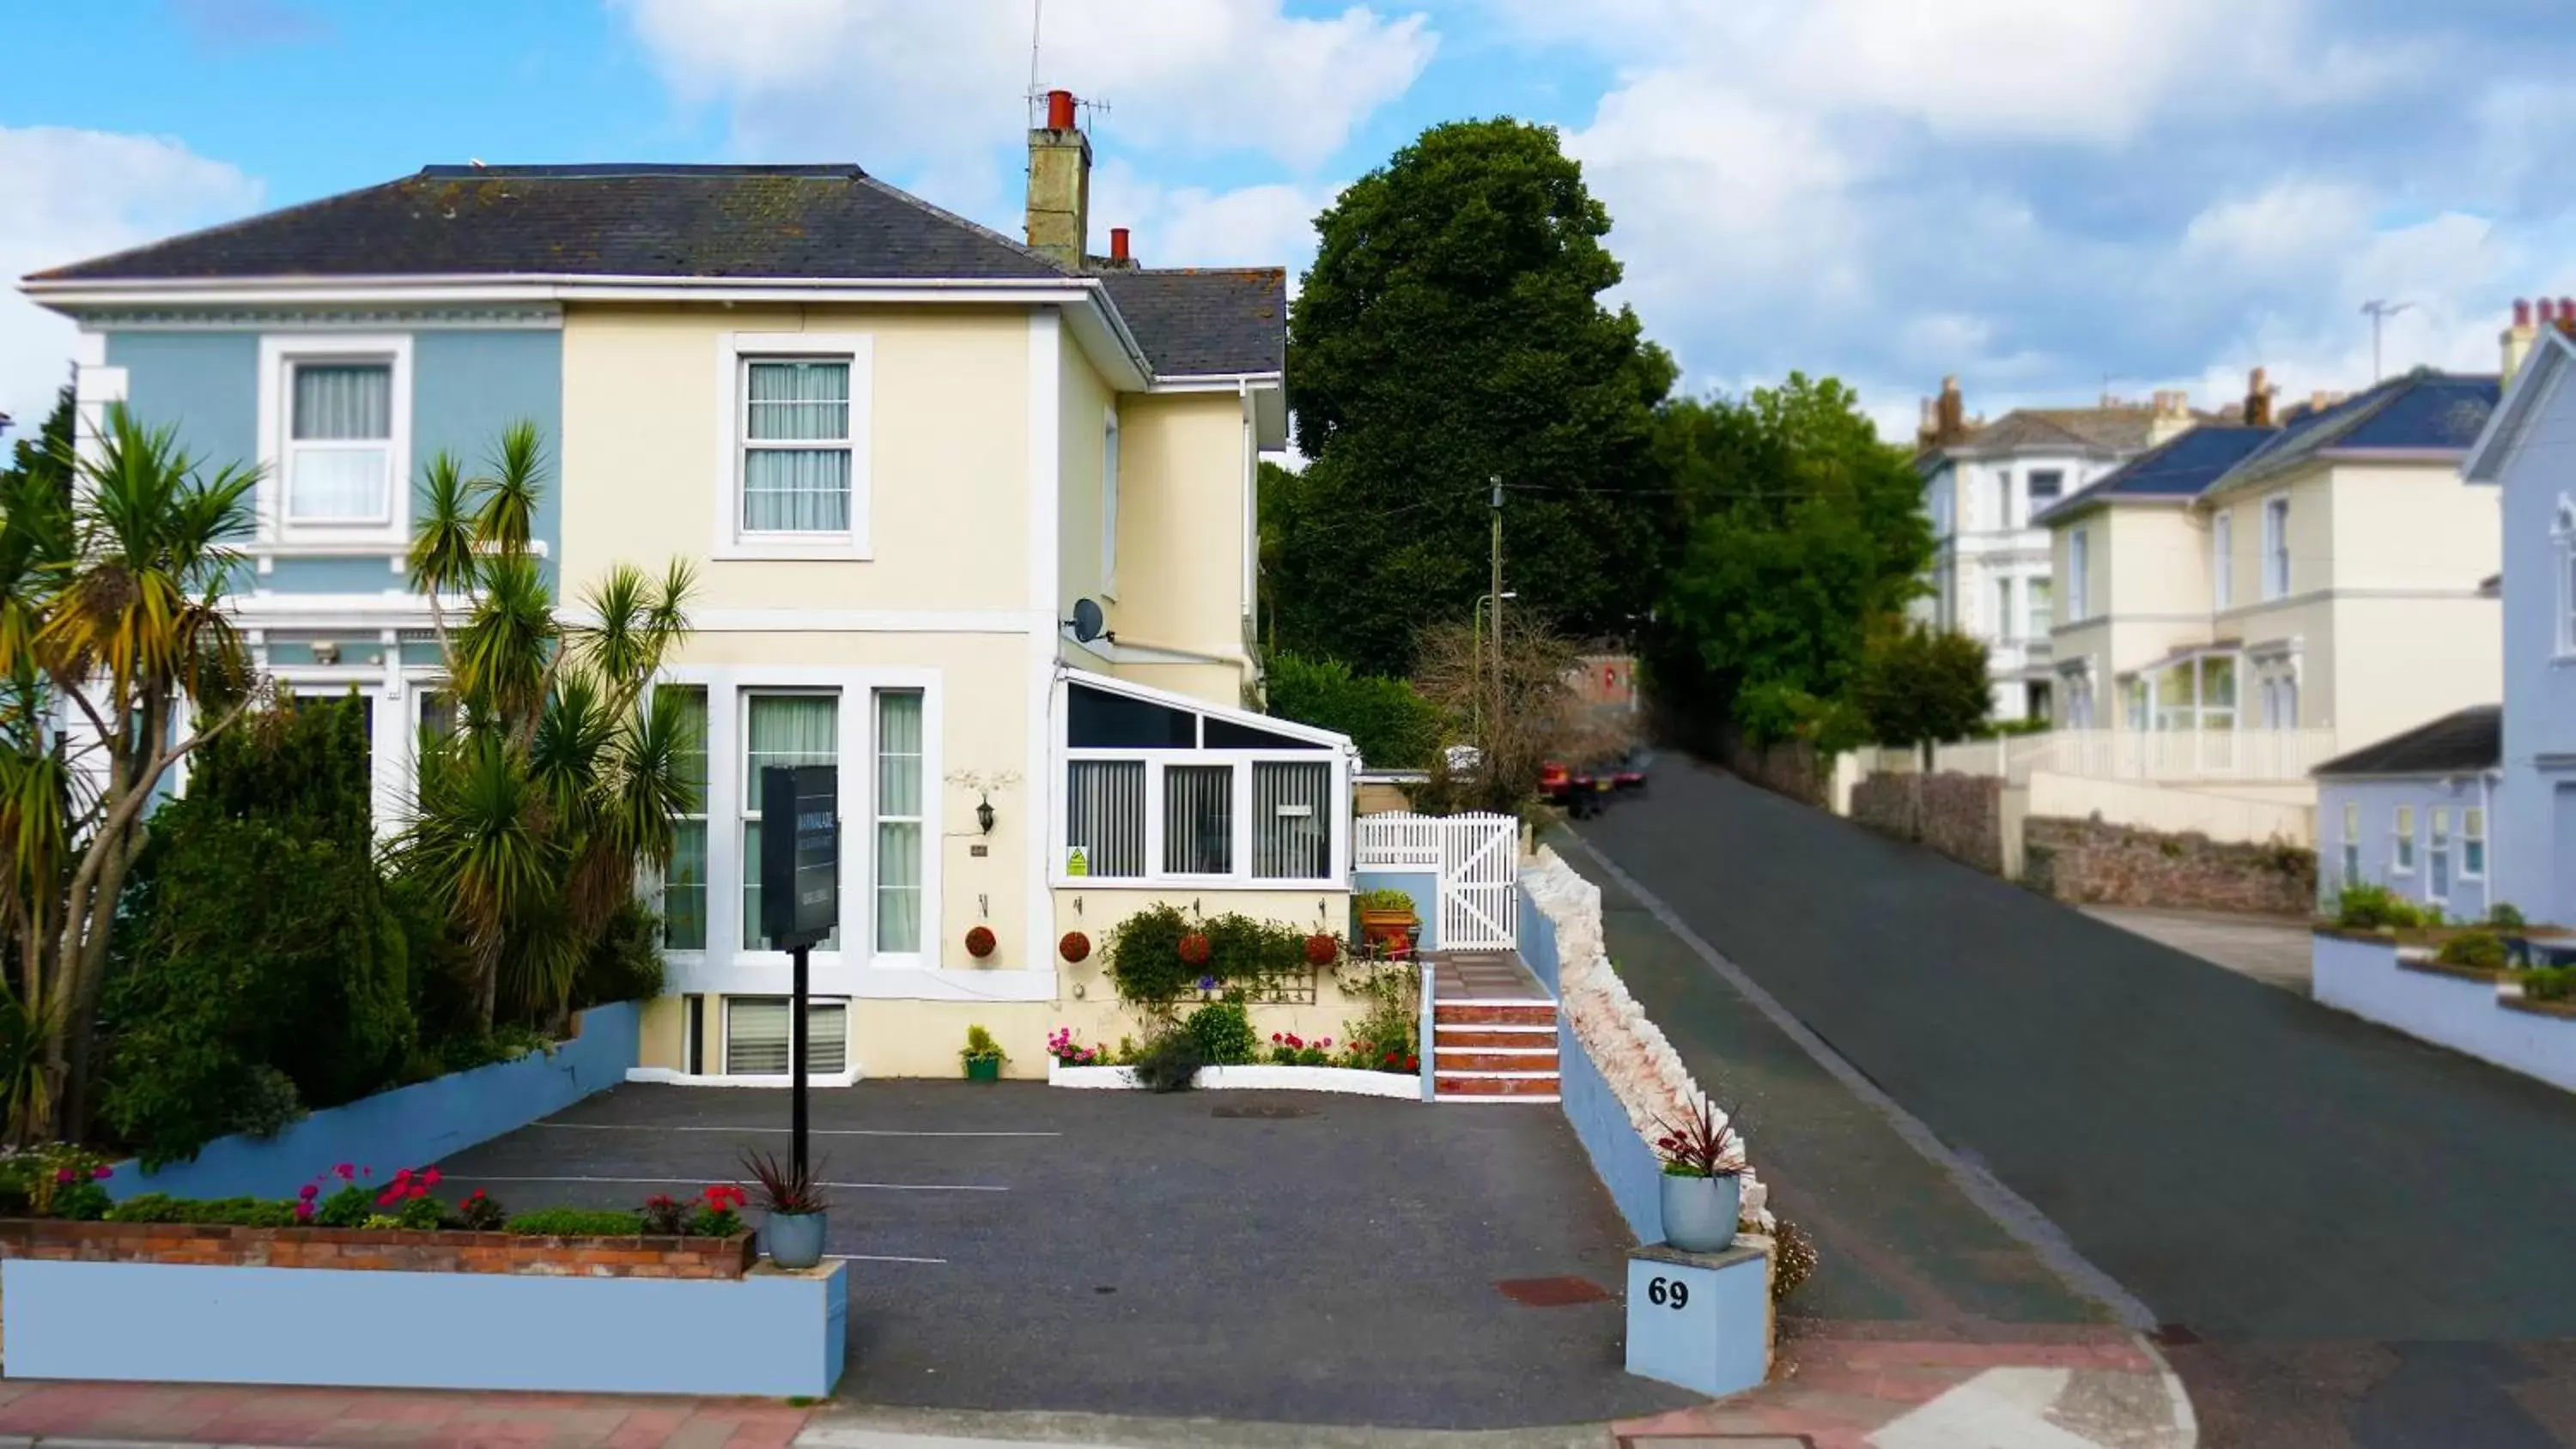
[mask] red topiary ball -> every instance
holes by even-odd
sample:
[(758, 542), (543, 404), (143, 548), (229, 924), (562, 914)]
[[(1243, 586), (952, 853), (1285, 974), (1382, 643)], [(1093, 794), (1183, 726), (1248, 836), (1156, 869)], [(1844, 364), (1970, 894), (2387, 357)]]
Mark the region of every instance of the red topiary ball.
[(1309, 964), (1318, 967), (1329, 965), (1337, 959), (1341, 947), (1338, 939), (1328, 934), (1319, 932), (1308, 936), (1304, 942), (1305, 957)]
[(1192, 932), (1182, 936), (1178, 943), (1178, 954), (1185, 964), (1195, 967), (1204, 965), (1212, 958), (1212, 943), (1204, 933)]
[(996, 949), (997, 939), (989, 928), (979, 925), (966, 932), (965, 945), (970, 954), (978, 959), (988, 958)]
[(1091, 950), (1091, 944), (1086, 935), (1078, 931), (1065, 933), (1059, 943), (1060, 954), (1067, 962), (1078, 963), (1086, 960)]

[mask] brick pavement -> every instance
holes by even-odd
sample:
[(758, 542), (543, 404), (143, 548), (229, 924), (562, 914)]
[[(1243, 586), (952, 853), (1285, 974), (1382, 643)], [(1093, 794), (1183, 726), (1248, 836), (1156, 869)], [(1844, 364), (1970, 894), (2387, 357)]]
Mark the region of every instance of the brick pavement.
[(543, 1394), (452, 1393), (129, 1383), (76, 1383), (0, 1380), (0, 1436), (268, 1446), (330, 1446), (334, 1449), (721, 1449), (785, 1449), (805, 1426), (814, 1410), (778, 1401)]

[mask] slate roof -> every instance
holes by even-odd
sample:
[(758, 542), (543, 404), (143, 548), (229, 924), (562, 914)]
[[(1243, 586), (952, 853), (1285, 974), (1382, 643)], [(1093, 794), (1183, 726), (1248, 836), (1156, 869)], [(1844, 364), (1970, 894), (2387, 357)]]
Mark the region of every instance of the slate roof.
[(2448, 374), (2421, 369), (2392, 379), (2327, 408), (2302, 412), (2288, 419), (2269, 444), (2242, 463), (2228, 481), (2269, 475), (2329, 451), (2380, 450), (2464, 452), (2476, 442), (2503, 391), (2497, 376)]
[(1287, 298), (1285, 269), (1279, 268), (1110, 270), (1100, 274), (1110, 296), (1159, 376), (1170, 377), (1282, 372), (1285, 364)]
[(2311, 771), (2316, 777), (2431, 776), (2472, 773), (2498, 767), (2501, 759), (2501, 706), (2485, 705), (2464, 709), (2325, 762)]
[[(1021, 244), (842, 164), (776, 166), (607, 164), (550, 166), (430, 166), (411, 176), (32, 275), (39, 282), (501, 275), (923, 281), (1058, 281), (1082, 275)], [(1159, 376), (1281, 372), (1285, 348), (1285, 271), (1269, 269), (1122, 270), (1101, 274), (1113, 303)]]
[(2043, 409), (2017, 409), (1977, 429), (1948, 451), (1980, 454), (2055, 448), (2064, 450), (2121, 454), (2136, 452), (2146, 446), (2154, 419), (2153, 409), (2144, 406)]
[(595, 165), (591, 166), (430, 166), (411, 176), (36, 274), (31, 281), (519, 274), (676, 277), (1054, 280), (1070, 273), (1040, 253), (881, 182), (852, 165), (780, 166)]
[(2034, 525), (2096, 504), (2126, 499), (2182, 499), (2196, 496), (2271, 438), (2276, 429), (2238, 425), (2202, 425), (2176, 436), (2047, 508), (2033, 518)]

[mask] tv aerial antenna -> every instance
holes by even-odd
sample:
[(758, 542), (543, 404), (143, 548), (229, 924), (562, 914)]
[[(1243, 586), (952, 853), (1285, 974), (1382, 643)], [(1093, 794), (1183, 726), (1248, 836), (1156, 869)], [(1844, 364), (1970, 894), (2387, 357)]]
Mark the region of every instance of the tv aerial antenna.
[(2364, 303), (2360, 310), (2372, 319), (2373, 377), (2374, 385), (2385, 377), (2382, 366), (2382, 342), (2385, 323), (2388, 319), (2415, 307), (2413, 302), (2391, 302), (2375, 299)]

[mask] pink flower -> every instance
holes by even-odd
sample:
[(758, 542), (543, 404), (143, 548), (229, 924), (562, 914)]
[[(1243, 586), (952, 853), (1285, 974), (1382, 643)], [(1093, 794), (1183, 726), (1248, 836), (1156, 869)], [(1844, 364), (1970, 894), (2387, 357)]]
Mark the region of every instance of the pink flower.
[(58, 1169), (55, 1180), (59, 1184), (70, 1184), (76, 1180), (77, 1174), (69, 1167)]
[(318, 1196), (318, 1187), (314, 1184), (308, 1183), (299, 1190), (298, 1198), (304, 1203), (309, 1204)]
[(102, 1163), (96, 1166), (91, 1173), (92, 1180), (104, 1180), (113, 1176), (113, 1170), (111, 1166)]
[(333, 1170), (336, 1176), (345, 1181), (350, 1180), (354, 1177), (355, 1170), (352, 1164), (344, 1162), (337, 1165)]
[(421, 1181), (431, 1187), (437, 1186), (442, 1181), (442, 1175), (439, 1169), (433, 1166), (424, 1170), (421, 1176)]
[(299, 1201), (294, 1208), (294, 1215), (298, 1222), (307, 1222), (313, 1217), (315, 1209), (311, 1201)]

